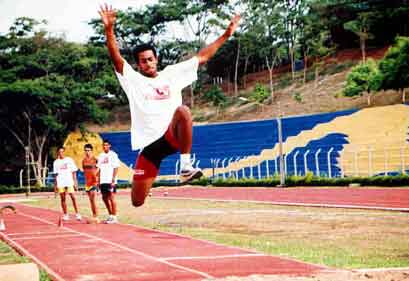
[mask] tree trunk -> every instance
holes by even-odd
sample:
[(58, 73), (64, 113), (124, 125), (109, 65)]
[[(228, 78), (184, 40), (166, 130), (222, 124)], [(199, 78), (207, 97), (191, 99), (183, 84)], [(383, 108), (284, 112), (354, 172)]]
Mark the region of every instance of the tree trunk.
[(237, 97), (238, 97), (238, 68), (240, 53), (240, 40), (238, 40), (237, 52), (236, 56), (235, 69), (234, 86), (234, 96)]
[(295, 61), (294, 54), (294, 48), (292, 47), (289, 48), (290, 56), (291, 67), (292, 75), (292, 80), (296, 79), (295, 78), (295, 63), (294, 59)]
[(305, 86), (306, 82), (307, 68), (308, 62), (308, 58), (306, 53), (304, 56), (304, 72), (303, 83)]
[(272, 103), (273, 102), (275, 98), (274, 96), (273, 79), (273, 69), (275, 62), (272, 62), (271, 65), (267, 56), (266, 57), (266, 64), (268, 69), (269, 75), (269, 83), (270, 91), (272, 99)]
[(402, 91), (402, 103), (406, 103), (406, 97), (405, 88), (403, 88)]
[(314, 88), (317, 88), (318, 86), (319, 72), (319, 68), (318, 64), (316, 64), (315, 69), (315, 75)]
[(245, 57), (244, 72), (243, 87), (246, 88), (247, 84), (246, 85), (247, 77), (247, 70), (248, 66), (249, 56), (247, 56)]
[(364, 64), (366, 61), (366, 45), (365, 38), (361, 37), (360, 40), (361, 44), (360, 44), (361, 46), (362, 60)]

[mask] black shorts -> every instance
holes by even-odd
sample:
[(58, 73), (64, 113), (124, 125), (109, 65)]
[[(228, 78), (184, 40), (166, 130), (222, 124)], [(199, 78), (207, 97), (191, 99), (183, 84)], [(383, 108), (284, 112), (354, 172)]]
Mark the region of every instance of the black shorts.
[(162, 160), (166, 157), (177, 152), (179, 145), (177, 141), (173, 135), (170, 129), (168, 129), (163, 136), (143, 149), (140, 153), (136, 161), (134, 173), (134, 179), (142, 179), (156, 177), (159, 171), (160, 165)]
[(103, 184), (100, 184), (100, 190), (102, 194), (105, 194), (116, 193), (116, 185), (106, 184), (107, 183)]

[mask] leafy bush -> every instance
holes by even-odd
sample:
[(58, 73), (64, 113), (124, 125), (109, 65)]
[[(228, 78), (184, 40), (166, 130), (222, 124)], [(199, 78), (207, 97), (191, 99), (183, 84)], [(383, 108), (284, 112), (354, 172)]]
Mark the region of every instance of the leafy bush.
[(401, 89), (409, 86), (409, 37), (397, 37), (395, 45), (390, 48), (385, 55), (385, 56), (379, 63), (379, 69), (382, 74), (383, 78), (381, 87), (385, 89)]
[(382, 76), (375, 61), (369, 58), (365, 63), (362, 63), (352, 68), (351, 72), (347, 75), (347, 83), (344, 89), (344, 95), (349, 97), (359, 95), (365, 92), (377, 91), (380, 87), (382, 82)]
[(294, 100), (300, 103), (303, 101), (301, 93), (297, 92), (293, 94), (293, 96)]
[(264, 86), (258, 83), (257, 83), (255, 87), (253, 92), (249, 95), (250, 100), (255, 101), (261, 103), (265, 100), (270, 96), (270, 93), (268, 89)]
[(215, 85), (213, 85), (203, 96), (203, 99), (204, 97), (205, 101), (210, 102), (215, 106), (217, 106), (225, 104), (227, 101), (227, 99), (222, 90), (219, 86)]

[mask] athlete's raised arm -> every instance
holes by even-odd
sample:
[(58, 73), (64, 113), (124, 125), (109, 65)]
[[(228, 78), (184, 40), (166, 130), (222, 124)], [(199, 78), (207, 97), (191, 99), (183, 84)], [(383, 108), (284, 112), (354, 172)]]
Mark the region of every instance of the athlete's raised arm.
[(207, 62), (217, 51), (232, 34), (233, 34), (237, 27), (239, 23), (240, 19), (240, 15), (236, 14), (231, 20), (231, 21), (225, 32), (217, 39), (214, 42), (200, 50), (197, 54), (197, 56), (199, 60), (199, 64), (203, 64)]
[(98, 11), (101, 17), (104, 27), (106, 38), (106, 44), (108, 48), (109, 53), (113, 62), (116, 72), (123, 74), (123, 70), (124, 60), (121, 55), (118, 46), (114, 32), (114, 27), (116, 20), (116, 11), (111, 8), (113, 7), (106, 4), (100, 6), (100, 10)]

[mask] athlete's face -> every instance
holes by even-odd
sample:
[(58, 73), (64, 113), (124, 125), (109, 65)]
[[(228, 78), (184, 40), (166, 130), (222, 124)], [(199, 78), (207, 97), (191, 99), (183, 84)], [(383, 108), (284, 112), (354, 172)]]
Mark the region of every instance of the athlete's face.
[(108, 153), (110, 149), (111, 145), (110, 144), (105, 142), (104, 144), (103, 142), (103, 151), (106, 153)]
[(140, 72), (144, 75), (148, 77), (156, 77), (157, 75), (157, 65), (158, 61), (156, 56), (155, 55), (152, 50), (145, 50), (145, 51), (138, 53), (138, 60), (137, 65)]
[(57, 155), (59, 159), (63, 159), (64, 157), (64, 150), (65, 149), (62, 148), (58, 149), (57, 154)]
[(87, 147), (87, 148), (84, 149), (86, 157), (92, 157), (92, 149)]

